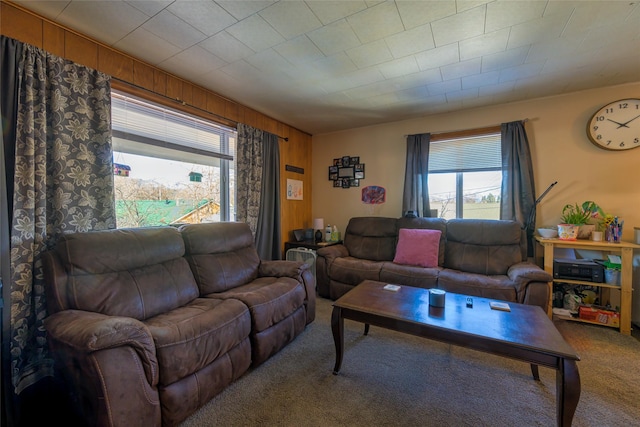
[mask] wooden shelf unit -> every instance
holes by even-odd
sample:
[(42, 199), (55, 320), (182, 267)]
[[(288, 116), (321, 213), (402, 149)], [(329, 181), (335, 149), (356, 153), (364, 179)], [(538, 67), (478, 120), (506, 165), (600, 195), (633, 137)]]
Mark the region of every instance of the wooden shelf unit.
[[(552, 318), (553, 283), (567, 283), (579, 285), (585, 285), (604, 288), (616, 289), (620, 290), (620, 334), (631, 335), (632, 280), (633, 262), (633, 249), (640, 249), (640, 245), (628, 242), (610, 243), (603, 241), (598, 242), (589, 240), (562, 240), (557, 238), (546, 239), (536, 235), (537, 242), (544, 248), (543, 259), (544, 270), (553, 276), (554, 248), (566, 248), (582, 250), (600, 251), (620, 255), (622, 264), (620, 281), (620, 285), (615, 285), (576, 280), (558, 279), (549, 283), (550, 290), (548, 308), (548, 315)], [(567, 320), (579, 321), (587, 323), (595, 323), (576, 318), (567, 318)]]

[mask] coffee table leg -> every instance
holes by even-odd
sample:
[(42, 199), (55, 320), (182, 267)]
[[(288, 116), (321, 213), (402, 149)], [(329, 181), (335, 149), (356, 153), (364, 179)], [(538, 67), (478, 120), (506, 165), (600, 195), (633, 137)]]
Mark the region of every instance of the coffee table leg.
[(367, 322), (364, 327), (364, 335), (368, 335), (369, 330), (370, 326)]
[(332, 332), (336, 351), (336, 359), (333, 374), (337, 375), (341, 367), (342, 359), (343, 358), (344, 338), (343, 332), (344, 326), (344, 320), (341, 313), (341, 309), (338, 307), (334, 307), (332, 312), (331, 323)]
[(558, 370), (556, 374), (556, 398), (557, 426), (571, 426), (572, 420), (579, 400), (581, 389), (580, 378), (576, 362), (574, 360), (562, 359)]

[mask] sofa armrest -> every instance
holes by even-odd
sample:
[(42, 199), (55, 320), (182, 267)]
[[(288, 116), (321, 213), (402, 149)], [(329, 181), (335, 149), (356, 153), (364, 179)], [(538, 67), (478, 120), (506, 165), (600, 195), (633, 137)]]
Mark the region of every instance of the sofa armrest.
[(507, 272), (508, 277), (515, 284), (519, 302), (522, 302), (526, 293), (527, 286), (533, 282), (538, 282), (547, 283), (552, 281), (553, 277), (548, 273), (535, 264), (528, 262), (521, 262), (511, 266)]
[(309, 265), (300, 261), (272, 260), (266, 261), (264, 260), (260, 262), (258, 273), (258, 277), (290, 277), (296, 279), (300, 279), (303, 272), (309, 268)]
[(306, 295), (305, 303), (306, 307), (306, 323), (309, 324), (315, 319), (315, 297), (316, 281), (309, 265), (301, 261), (275, 260), (263, 260), (260, 264), (258, 272), (258, 277), (289, 277), (295, 279), (301, 283), (305, 289)]
[(158, 364), (155, 351), (154, 341), (147, 327), (141, 322), (133, 318), (103, 315), (103, 314), (78, 310), (66, 310), (54, 314), (46, 318), (44, 324), (51, 339), (63, 344), (77, 352), (85, 354), (107, 349), (127, 346), (132, 348), (138, 356), (143, 367), (146, 379), (151, 386), (156, 386), (158, 382)]
[(349, 256), (349, 252), (347, 248), (342, 244), (337, 244), (317, 249), (317, 256), (326, 258), (330, 262), (337, 257), (344, 257)]

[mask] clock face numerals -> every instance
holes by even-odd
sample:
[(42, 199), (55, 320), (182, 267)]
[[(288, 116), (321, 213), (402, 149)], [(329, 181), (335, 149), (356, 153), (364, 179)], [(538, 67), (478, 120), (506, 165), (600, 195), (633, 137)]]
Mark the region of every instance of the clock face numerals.
[(613, 102), (604, 106), (594, 114), (588, 124), (587, 130), (587, 134), (592, 143), (601, 148), (609, 150), (625, 150), (640, 147), (640, 99), (625, 99)]

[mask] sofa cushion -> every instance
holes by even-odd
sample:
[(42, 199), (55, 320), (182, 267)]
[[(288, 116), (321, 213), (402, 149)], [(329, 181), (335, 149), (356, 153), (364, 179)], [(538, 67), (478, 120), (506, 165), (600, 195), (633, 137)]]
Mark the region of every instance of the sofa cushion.
[(448, 221), (447, 228), (445, 259), (444, 267), (461, 271), (489, 275), (506, 275), (509, 267), (522, 261), (526, 256), (526, 239), (519, 224), (513, 221), (493, 220), (453, 219)]
[(440, 267), (427, 268), (408, 265), (402, 265), (390, 262), (385, 262), (382, 267), (380, 273), (380, 281), (387, 283), (404, 285), (418, 287), (427, 289), (437, 287), (438, 274), (441, 269)]
[(115, 316), (123, 316), (143, 320), (185, 304), (198, 297), (198, 288), (188, 264), (184, 258), (184, 243), (178, 231), (170, 227), (151, 227), (147, 228), (108, 230), (82, 233), (63, 234), (56, 246), (55, 251), (60, 262), (68, 276), (67, 280), (59, 283), (55, 293), (60, 308), (85, 310)]
[(170, 384), (200, 370), (239, 344), (248, 337), (251, 331), (251, 321), (248, 309), (242, 302), (235, 300), (220, 300), (204, 298), (198, 298), (186, 305), (151, 318), (144, 322), (148, 327), (155, 342), (159, 369), (159, 382), (163, 385)]
[(245, 285), (239, 286), (224, 292), (208, 294), (206, 298), (227, 299), (236, 299), (243, 302), (250, 310), (252, 325), (252, 333), (260, 332), (269, 328), (289, 316), (299, 308), (303, 307), (306, 296), (306, 292), (302, 285), (296, 280), (288, 277), (263, 277), (255, 280)]
[(369, 260), (378, 261), (390, 261), (394, 258), (397, 236), (396, 219), (392, 218), (376, 217), (356, 217), (350, 219), (345, 232), (344, 243), (352, 257)]
[(516, 289), (512, 281), (506, 275), (487, 275), (471, 273), (448, 269), (444, 269), (440, 271), (438, 279), (438, 288), (450, 292), (461, 294), (501, 300), (517, 302), (517, 296)]
[(245, 223), (226, 223), (189, 224), (180, 227), (185, 246), (186, 258), (191, 266), (194, 275), (200, 290), (200, 294), (204, 295), (215, 292), (223, 292), (234, 287), (246, 284), (257, 278), (260, 262), (249, 226)]
[(420, 217), (412, 218), (407, 218), (404, 217), (397, 219), (397, 226), (398, 230), (403, 228), (412, 229), (422, 229), (437, 230), (441, 231), (441, 236), (439, 246), (438, 261), (438, 265), (441, 266), (444, 264), (445, 254), (446, 240), (447, 220), (443, 218)]
[(356, 285), (365, 280), (379, 280), (381, 268), (385, 263), (382, 261), (375, 261), (356, 258), (350, 256), (346, 257), (337, 257), (332, 264), (328, 267), (329, 271), (329, 276), (333, 280), (352, 285)]
[(439, 243), (442, 232), (438, 230), (420, 229), (400, 229), (398, 232), (398, 241), (395, 256), (393, 262), (398, 264), (419, 266), (424, 267), (436, 267), (438, 263)]

